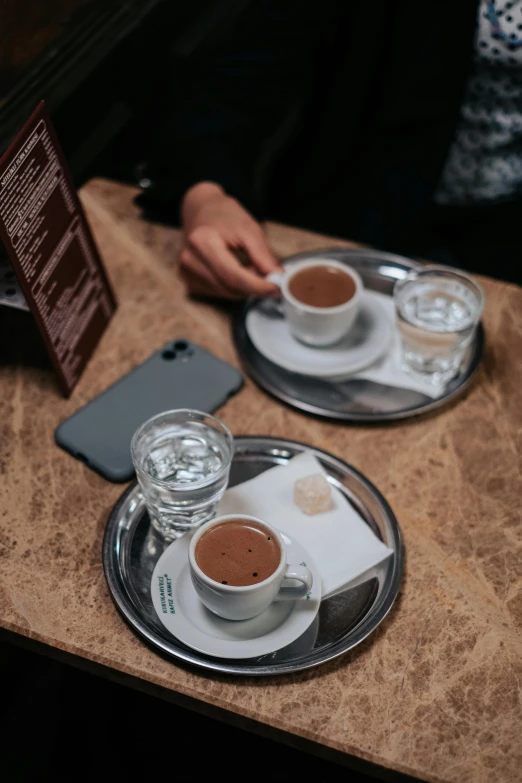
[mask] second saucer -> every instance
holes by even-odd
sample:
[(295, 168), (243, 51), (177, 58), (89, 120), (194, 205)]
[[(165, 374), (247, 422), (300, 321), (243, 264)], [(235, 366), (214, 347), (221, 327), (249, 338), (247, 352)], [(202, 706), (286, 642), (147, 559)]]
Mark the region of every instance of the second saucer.
[(277, 309), (277, 305), (271, 300), (261, 300), (248, 311), (245, 324), (249, 336), (256, 349), (266, 358), (287, 370), (305, 375), (319, 377), (335, 377), (357, 372), (374, 363), (387, 349), (390, 343), (394, 327), (376, 295), (370, 292), (364, 292), (361, 299), (360, 310), (356, 320), (348, 335), (339, 342), (329, 347), (315, 348), (303, 344), (293, 337), (284, 318)]

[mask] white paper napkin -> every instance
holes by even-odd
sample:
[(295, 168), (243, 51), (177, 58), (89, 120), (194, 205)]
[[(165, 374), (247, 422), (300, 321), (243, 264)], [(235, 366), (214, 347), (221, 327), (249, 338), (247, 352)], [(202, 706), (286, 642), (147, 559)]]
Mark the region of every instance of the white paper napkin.
[(444, 390), (445, 384), (434, 384), (415, 377), (402, 369), (401, 364), (401, 347), (399, 334), (395, 324), (395, 310), (392, 297), (374, 292), (367, 292), (373, 297), (377, 298), (393, 325), (393, 334), (389, 347), (383, 356), (376, 362), (363, 370), (347, 377), (364, 379), (396, 387), (414, 390), (424, 394), (434, 399), (440, 397)]
[(325, 471), (313, 454), (303, 453), (293, 458), (285, 465), (275, 467), (254, 478), (226, 491), (219, 504), (218, 511), (220, 515), (241, 513), (255, 516), (273, 525), (301, 543), (313, 558), (321, 574), (323, 585), (323, 597), (329, 597), (342, 591), (363, 574), (383, 561), (391, 554), (391, 550), (379, 539), (345, 498), (339, 490), (332, 486), (334, 509), (310, 517), (301, 511), (293, 500), (293, 486), (296, 479), (320, 472), (325, 476)]

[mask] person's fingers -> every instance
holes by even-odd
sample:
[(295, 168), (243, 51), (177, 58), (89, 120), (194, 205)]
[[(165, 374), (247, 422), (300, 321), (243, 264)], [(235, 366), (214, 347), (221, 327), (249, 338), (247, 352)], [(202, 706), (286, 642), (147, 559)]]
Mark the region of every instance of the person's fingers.
[(265, 275), (269, 274), (273, 272), (280, 271), (280, 266), (277, 260), (268, 246), (266, 239), (261, 229), (256, 226), (254, 231), (245, 232), (241, 237), (242, 243), (249, 256), (251, 261), (255, 268)]
[(215, 286), (219, 288), (222, 287), (218, 280), (209, 267), (191, 250), (186, 248), (181, 251), (179, 258), (181, 274), (190, 273), (192, 277), (197, 277), (204, 281), (210, 287)]
[(208, 267), (195, 253), (186, 248), (180, 253), (179, 259), (181, 274), (190, 292), (203, 296), (209, 296), (233, 299), (239, 298), (235, 292), (228, 289), (222, 284)]
[(190, 235), (189, 240), (197, 253), (211, 269), (222, 285), (231, 290), (244, 295), (249, 295), (253, 294), (263, 296), (273, 293), (277, 287), (254, 272), (242, 266), (238, 260), (228, 248), (222, 238), (214, 232), (196, 230)]

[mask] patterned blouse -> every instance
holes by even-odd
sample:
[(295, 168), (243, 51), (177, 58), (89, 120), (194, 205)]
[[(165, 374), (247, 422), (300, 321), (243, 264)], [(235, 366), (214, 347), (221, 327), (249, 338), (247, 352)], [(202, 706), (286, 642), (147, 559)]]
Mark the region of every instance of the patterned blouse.
[(475, 51), (472, 70), (466, 89), (455, 139), (450, 149), (435, 198), (438, 204), (481, 204), (511, 200), (522, 196), (522, 0), (496, 0), (492, 3), (481, 0), (479, 4), (478, 22), (475, 40)]

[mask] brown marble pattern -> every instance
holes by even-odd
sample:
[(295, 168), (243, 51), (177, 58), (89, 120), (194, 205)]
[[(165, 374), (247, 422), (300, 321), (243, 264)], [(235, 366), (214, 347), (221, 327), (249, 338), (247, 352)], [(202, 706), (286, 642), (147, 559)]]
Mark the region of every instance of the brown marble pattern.
[[(522, 782), (522, 546), (520, 460), (522, 442), (521, 365), (522, 291), (515, 286), (482, 279), (487, 295), (485, 318), (488, 353), (475, 386), (452, 407), (434, 415), (387, 426), (344, 426), (313, 418), (279, 405), (247, 379), (246, 387), (219, 412), (236, 434), (283, 434), (332, 451), (366, 474), (384, 492), (400, 522), (405, 538), (406, 570), (399, 600), (385, 622), (357, 649), (330, 663), (294, 676), (261, 680), (214, 677), (179, 667), (150, 651), (120, 618), (109, 596), (101, 566), (101, 540), (107, 516), (123, 487), (108, 483), (53, 445), (53, 430), (57, 423), (174, 335), (187, 335), (237, 365), (226, 309), (188, 300), (178, 279), (175, 261), (180, 237), (175, 230), (144, 223), (132, 203), (132, 188), (95, 180), (82, 191), (82, 198), (119, 301), (119, 309), (70, 401), (61, 398), (51, 370), (10, 366), (0, 367), (1, 403), (0, 623), (4, 627), (259, 722), (426, 780), (457, 783)], [(273, 248), (281, 255), (334, 244), (330, 239), (271, 224), (266, 228)]]

